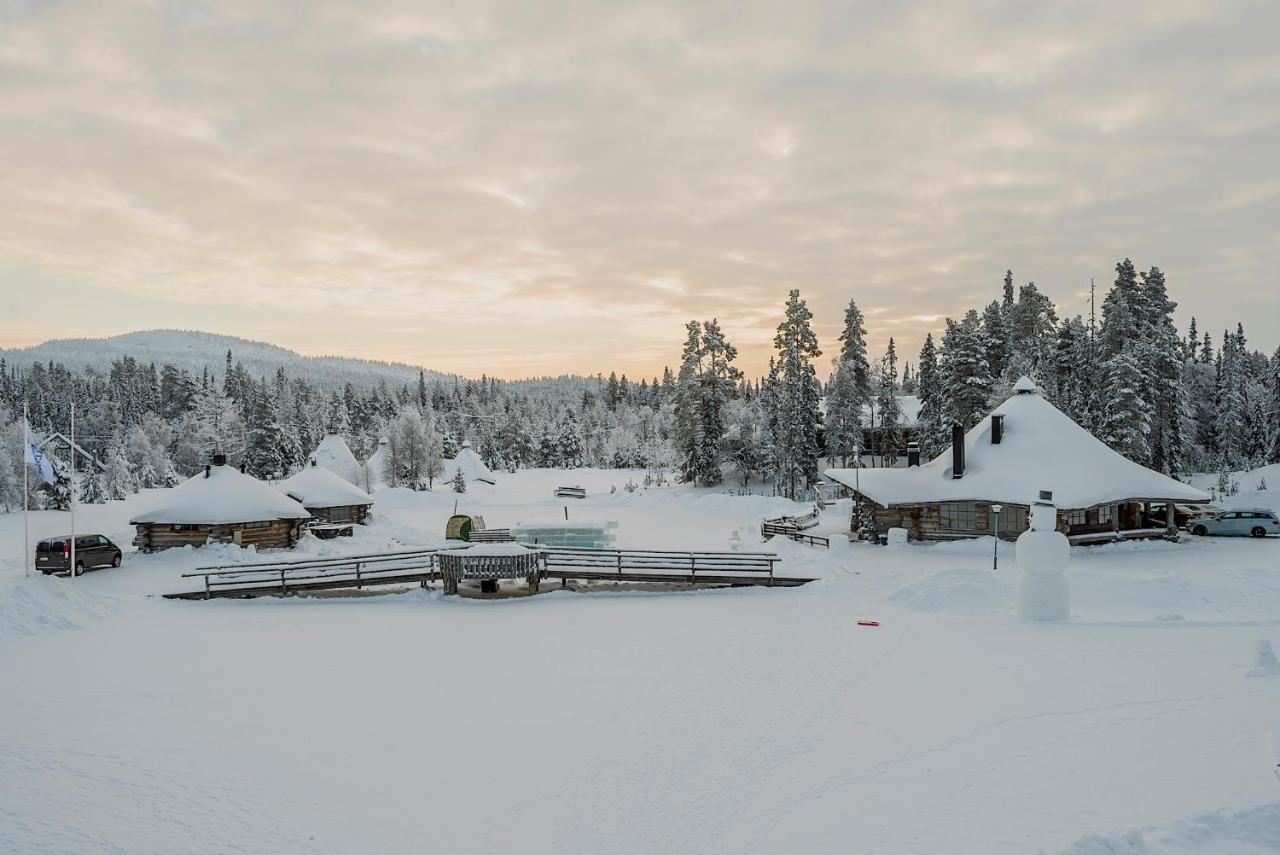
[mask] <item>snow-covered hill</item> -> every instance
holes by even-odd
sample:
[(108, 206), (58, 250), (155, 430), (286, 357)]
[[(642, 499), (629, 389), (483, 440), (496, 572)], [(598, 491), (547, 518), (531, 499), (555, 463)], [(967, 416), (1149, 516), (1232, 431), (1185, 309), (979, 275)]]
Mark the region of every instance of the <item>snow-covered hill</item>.
[[(335, 356), (309, 357), (272, 344), (205, 332), (177, 330), (146, 330), (98, 339), (55, 339), (28, 348), (0, 349), (0, 353), (10, 364), (28, 365), (32, 362), (59, 362), (72, 369), (102, 368), (114, 360), (130, 356), (142, 362), (167, 363), (199, 375), (204, 368), (220, 375), (223, 370), (227, 350), (254, 376), (270, 376), (283, 366), (288, 375), (306, 377), (323, 386), (340, 386), (348, 382), (361, 387), (373, 385), (382, 380), (395, 385), (418, 380), (419, 366)], [(428, 379), (451, 376), (427, 370)]]

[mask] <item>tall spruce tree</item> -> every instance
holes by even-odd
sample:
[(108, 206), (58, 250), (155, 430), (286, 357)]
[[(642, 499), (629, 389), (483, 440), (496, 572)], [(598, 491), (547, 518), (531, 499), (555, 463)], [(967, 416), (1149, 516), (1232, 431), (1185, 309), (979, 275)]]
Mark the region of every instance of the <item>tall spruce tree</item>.
[(776, 403), (774, 435), (780, 488), (787, 497), (795, 499), (801, 488), (810, 485), (818, 476), (818, 444), (817, 429), (821, 417), (819, 407), (821, 392), (813, 362), (822, 354), (810, 323), (812, 315), (798, 289), (792, 289), (789, 294), (785, 309), (785, 316), (777, 331), (774, 342), (777, 352), (775, 389)]
[(866, 349), (864, 321), (855, 301), (851, 300), (846, 310), (844, 328), (840, 336), (841, 350), (835, 364), (826, 403), (826, 435), (828, 456), (846, 467), (863, 443), (862, 418), (871, 398), (870, 371)]
[(940, 371), (944, 393), (944, 423), (959, 423), (966, 430), (976, 424), (989, 409), (994, 382), (986, 357), (986, 347), (982, 338), (980, 320), (976, 310), (971, 309), (959, 323), (949, 319), (943, 338)]

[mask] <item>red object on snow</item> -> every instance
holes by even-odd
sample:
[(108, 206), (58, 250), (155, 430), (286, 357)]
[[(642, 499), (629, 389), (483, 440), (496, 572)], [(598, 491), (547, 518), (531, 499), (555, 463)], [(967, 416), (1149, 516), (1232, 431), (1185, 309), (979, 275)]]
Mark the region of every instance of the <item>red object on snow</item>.
[(880, 626), (879, 621), (869, 620), (858, 620), (857, 623), (860, 626), (876, 627)]

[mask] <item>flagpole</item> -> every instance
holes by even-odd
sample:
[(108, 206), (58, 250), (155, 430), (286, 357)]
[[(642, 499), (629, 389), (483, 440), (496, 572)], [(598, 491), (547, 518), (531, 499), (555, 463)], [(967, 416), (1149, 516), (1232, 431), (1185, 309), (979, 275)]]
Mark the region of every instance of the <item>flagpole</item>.
[[(31, 554), (29, 543), (29, 508), (28, 467), (26, 459), (27, 452), (24, 447), (24, 455), (21, 463), (23, 475), (24, 523), (24, 577), (29, 577)], [(24, 434), (23, 438), (24, 446), (28, 444), (29, 432), (29, 412), (28, 403), (24, 400)]]
[(71, 519), (70, 526), (71, 530), (70, 539), (70, 574), (72, 579), (76, 579), (76, 544), (74, 515), (75, 511), (76, 488), (75, 467), (75, 404), (71, 401), (70, 408), (70, 513)]

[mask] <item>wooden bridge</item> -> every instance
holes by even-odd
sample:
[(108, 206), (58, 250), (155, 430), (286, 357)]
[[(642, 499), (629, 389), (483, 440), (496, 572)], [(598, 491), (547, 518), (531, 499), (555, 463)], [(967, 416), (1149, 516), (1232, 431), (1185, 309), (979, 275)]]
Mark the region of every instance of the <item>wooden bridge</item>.
[[(202, 567), (181, 577), (192, 580), (193, 590), (163, 595), (169, 599), (202, 599), (292, 595), (306, 591), (367, 588), (390, 585), (418, 585), (424, 587), (446, 578), (441, 569), (440, 553), (466, 546), (450, 547), (316, 559)], [(780, 557), (772, 553), (666, 551), (542, 547), (531, 550), (539, 555), (538, 580), (559, 579), (563, 588), (570, 581), (603, 581), (700, 585), (793, 587), (812, 582), (813, 578), (777, 576), (774, 569)]]

